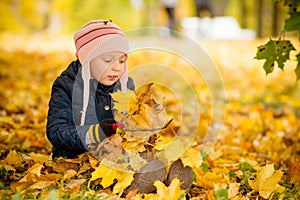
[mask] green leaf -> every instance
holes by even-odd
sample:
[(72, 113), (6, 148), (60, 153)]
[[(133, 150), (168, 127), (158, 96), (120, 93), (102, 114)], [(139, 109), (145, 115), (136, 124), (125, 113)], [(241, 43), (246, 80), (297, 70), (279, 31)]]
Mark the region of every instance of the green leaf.
[(280, 40), (274, 40), (270, 39), (266, 44), (259, 46), (255, 58), (259, 60), (261, 59), (265, 59), (266, 60), (263, 66), (264, 70), (265, 70), (266, 74), (273, 72), (275, 62), (277, 62), (279, 68), (283, 69), (284, 67), (284, 63), (289, 59), (290, 51), (295, 49), (291, 42), (288, 40), (284, 40), (278, 39)]
[(263, 66), (264, 69), (266, 73), (267, 74), (273, 71), (274, 67), (275, 57), (274, 58), (275, 52), (275, 43), (274, 41), (270, 39), (266, 44), (259, 46), (257, 51), (256, 56), (255, 58), (259, 60), (262, 59), (266, 59), (266, 61)]
[(206, 152), (202, 151), (201, 154), (202, 160), (205, 161), (207, 157), (208, 154)]
[(255, 58), (259, 60), (260, 59), (266, 59), (271, 56), (275, 54), (275, 41), (271, 39), (265, 44), (257, 47), (258, 49), (256, 55), (256, 57)]
[(210, 170), (207, 164), (206, 163), (202, 163), (201, 165), (203, 173), (204, 172), (206, 172), (210, 171)]
[(267, 75), (268, 74), (270, 73), (273, 72), (274, 68), (274, 60), (270, 59), (268, 60), (264, 63), (263, 67)]
[(229, 173), (229, 179), (231, 183), (235, 177), (236, 179), (236, 174), (234, 170), (230, 170)]
[(296, 55), (297, 61), (297, 66), (295, 70), (296, 76), (298, 81), (300, 78), (300, 53)]
[(245, 171), (244, 170), (242, 177), (243, 179), (247, 179), (250, 178), (251, 174), (251, 171), (249, 170)]
[(282, 69), (284, 68), (284, 62), (289, 59), (290, 51), (295, 50), (294, 46), (292, 44), (289, 40), (278, 40), (275, 42), (276, 58), (278, 65), (278, 67)]
[(300, 12), (291, 12), (289, 13), (290, 17), (285, 20), (284, 30), (287, 31), (298, 31), (299, 34), (300, 32)]
[(236, 176), (236, 174), (234, 170), (230, 170), (229, 173), (229, 177), (231, 177), (235, 178)]
[(300, 5), (300, 1), (298, 0), (284, 0), (284, 5), (289, 7), (291, 11), (292, 10), (295, 8), (298, 8), (296, 7)]
[(248, 170), (252, 171), (250, 170), (253, 170), (253, 167), (247, 162), (241, 162), (239, 165), (239, 169), (243, 172)]
[(220, 189), (219, 191), (218, 189), (215, 193), (216, 199), (223, 200), (227, 200), (228, 198), (228, 190), (226, 189)]
[(21, 200), (22, 198), (21, 199), (21, 194), (20, 193), (16, 193), (13, 198), (12, 200)]

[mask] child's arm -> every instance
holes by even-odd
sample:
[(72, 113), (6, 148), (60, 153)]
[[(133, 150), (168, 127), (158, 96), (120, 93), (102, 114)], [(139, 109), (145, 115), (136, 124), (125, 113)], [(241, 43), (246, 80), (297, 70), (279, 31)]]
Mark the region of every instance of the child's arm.
[(79, 138), (78, 130), (87, 132), (89, 126), (79, 128), (77, 129), (74, 122), (73, 118), (71, 94), (71, 86), (67, 84), (65, 79), (59, 77), (54, 83), (52, 89), (52, 93), (51, 98), (49, 103), (49, 107), (47, 125), (47, 136), (52, 145), (59, 149), (63, 149), (67, 150), (72, 151), (77, 154), (79, 154), (87, 150), (80, 137)]
[(113, 119), (106, 119), (97, 124), (92, 125), (76, 126), (74, 120), (73, 115), (71, 93), (72, 95), (73, 82), (69, 77), (63, 76), (58, 77), (53, 85), (51, 98), (49, 103), (49, 107), (47, 125), (47, 136), (49, 140), (54, 147), (58, 151), (67, 152), (73, 155), (77, 155), (82, 153), (88, 150), (87, 146), (91, 143), (99, 143), (107, 137), (111, 136), (115, 132), (112, 125), (116, 123)]

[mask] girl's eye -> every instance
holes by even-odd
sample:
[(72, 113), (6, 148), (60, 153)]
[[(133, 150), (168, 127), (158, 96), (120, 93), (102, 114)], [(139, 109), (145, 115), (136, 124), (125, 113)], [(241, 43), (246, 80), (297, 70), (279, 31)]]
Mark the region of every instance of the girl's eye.
[(112, 62), (112, 60), (104, 60), (104, 62), (108, 63)]
[(119, 61), (121, 64), (126, 62), (127, 58), (127, 57), (122, 56)]

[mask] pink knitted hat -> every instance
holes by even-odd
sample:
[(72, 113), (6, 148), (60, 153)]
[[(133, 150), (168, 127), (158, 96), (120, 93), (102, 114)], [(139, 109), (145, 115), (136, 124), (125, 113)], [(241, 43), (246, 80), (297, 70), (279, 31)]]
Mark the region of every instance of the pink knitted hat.
[[(83, 107), (82, 112), (81, 125), (83, 125), (85, 120), (85, 113), (88, 105), (89, 95), (89, 91), (90, 69), (90, 61), (102, 54), (114, 51), (124, 52), (127, 56), (129, 49), (128, 40), (123, 32), (120, 27), (110, 21), (104, 20), (95, 20), (86, 24), (74, 34), (74, 39), (76, 50), (76, 54), (82, 66), (82, 76), (84, 85), (83, 98)], [(127, 90), (128, 70), (126, 65), (125, 69), (120, 79), (121, 89), (124, 94)], [(102, 68), (102, 74), (106, 68)]]

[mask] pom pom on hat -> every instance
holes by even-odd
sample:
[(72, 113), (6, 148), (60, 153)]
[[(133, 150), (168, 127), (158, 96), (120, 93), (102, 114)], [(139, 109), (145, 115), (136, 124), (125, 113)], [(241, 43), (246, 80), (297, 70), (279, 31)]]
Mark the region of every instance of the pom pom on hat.
[[(76, 50), (76, 55), (80, 62), (82, 66), (82, 76), (84, 85), (83, 98), (83, 104), (81, 120), (81, 125), (83, 125), (85, 121), (85, 117), (86, 111), (88, 105), (89, 97), (89, 91), (90, 69), (90, 61), (99, 56), (106, 53), (116, 51), (123, 52), (127, 55), (129, 50), (129, 46), (128, 41), (124, 33), (120, 27), (110, 21), (104, 20), (95, 20), (86, 24), (79, 29), (74, 35), (74, 39)], [(121, 89), (124, 94), (127, 90), (128, 72), (126, 65), (124, 71), (120, 79)], [(105, 68), (101, 69), (102, 73), (105, 71)]]

